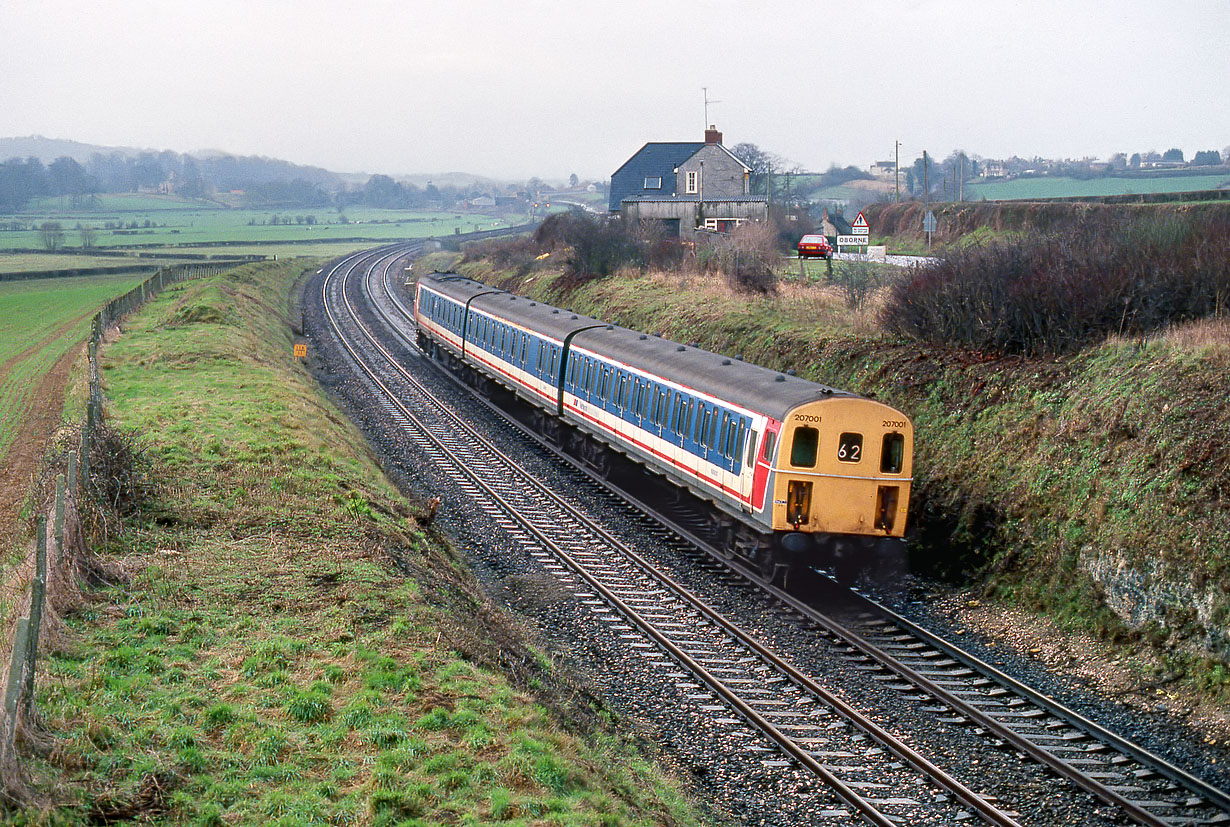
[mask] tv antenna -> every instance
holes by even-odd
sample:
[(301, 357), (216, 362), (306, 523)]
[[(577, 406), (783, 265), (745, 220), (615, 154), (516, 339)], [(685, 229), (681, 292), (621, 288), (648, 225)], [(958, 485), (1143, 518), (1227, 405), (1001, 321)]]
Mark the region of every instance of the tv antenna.
[(707, 93), (707, 87), (701, 87), (704, 95), (704, 125), (707, 129), (710, 123), (708, 116), (708, 106), (712, 103), (716, 104), (722, 102), (717, 100), (710, 100)]

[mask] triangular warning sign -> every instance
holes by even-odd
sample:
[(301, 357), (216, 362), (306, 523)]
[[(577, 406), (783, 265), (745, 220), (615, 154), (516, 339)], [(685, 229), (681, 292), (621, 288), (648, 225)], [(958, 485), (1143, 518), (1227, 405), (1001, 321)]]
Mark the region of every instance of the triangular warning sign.
[(868, 228), (868, 223), (862, 212), (860, 211), (851, 226), (853, 228)]

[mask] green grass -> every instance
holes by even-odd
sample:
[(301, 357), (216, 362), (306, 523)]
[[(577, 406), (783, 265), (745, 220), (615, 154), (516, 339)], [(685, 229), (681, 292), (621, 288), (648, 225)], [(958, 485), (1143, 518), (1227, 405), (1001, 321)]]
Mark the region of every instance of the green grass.
[[(564, 693), (533, 696), (483, 664), (499, 662), (492, 638), (506, 651), (522, 648), (513, 623), (485, 604), (451, 552), (415, 523), (417, 508), (387, 483), (356, 430), (323, 398), (291, 349), (289, 289), (293, 278), (320, 262), (301, 260), (246, 266), (221, 277), (174, 286), (125, 325), (125, 336), (103, 350), (103, 376), (111, 421), (146, 434), (163, 490), (109, 547), (132, 577), (69, 619), (76, 640), (71, 652), (49, 657), (37, 700), (42, 718), (60, 739), (51, 761), (35, 764), (43, 790), (60, 777), (67, 782), (48, 811), (18, 814), (68, 824), (96, 823), (115, 811), (167, 823), (252, 824), (697, 824), (675, 786), (593, 722), (600, 717), (586, 707), (569, 709), (567, 724), (543, 705), (560, 703)], [(543, 663), (541, 656), (526, 648), (513, 662)], [(549, 688), (556, 679), (540, 670), (534, 679)]]
[(1126, 178), (1122, 177), (1095, 178), (1084, 180), (1062, 177), (1020, 178), (1008, 181), (992, 181), (966, 184), (966, 200), (1021, 200), (1044, 198), (1185, 192), (1217, 189), (1226, 184), (1228, 176), (1220, 175)]
[[(432, 212), (351, 207), (340, 212), (332, 207), (273, 209), (228, 208), (216, 202), (144, 195), (101, 195), (96, 206), (75, 208), (57, 199), (38, 199), (23, 213), (12, 218), (30, 228), (21, 230), (0, 229), (0, 250), (40, 249), (44, 246), (37, 227), (47, 220), (61, 223), (65, 234), (64, 247), (81, 247), (79, 227), (95, 227), (95, 246), (109, 249), (165, 247), (177, 248), (231, 243), (245, 253), (261, 242), (308, 242), (328, 245), (334, 239), (358, 238), (376, 240), (445, 236), (524, 223), (526, 216), (509, 215), (502, 218), (457, 212)], [(279, 255), (300, 255), (300, 251), (282, 246)], [(106, 229), (109, 223), (123, 228)], [(315, 223), (305, 223), (310, 215)]]
[(40, 380), (65, 353), (85, 340), (93, 314), (110, 299), (131, 289), (145, 276), (127, 275), (0, 282), (0, 367), (8, 365), (7, 369), (0, 370), (0, 458), (7, 453)]

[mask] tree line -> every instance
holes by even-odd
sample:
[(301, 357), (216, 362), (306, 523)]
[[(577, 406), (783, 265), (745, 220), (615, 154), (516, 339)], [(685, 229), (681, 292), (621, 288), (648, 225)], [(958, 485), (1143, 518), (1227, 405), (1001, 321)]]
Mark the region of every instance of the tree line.
[(479, 184), (463, 187), (428, 185), (422, 188), (397, 181), (386, 175), (373, 175), (362, 186), (346, 186), (340, 177), (326, 170), (263, 157), (225, 155), (202, 157), (165, 151), (157, 152), (93, 154), (85, 164), (65, 155), (46, 165), (37, 157), (13, 158), (0, 163), (0, 215), (22, 212), (34, 198), (51, 197), (63, 199), (67, 207), (88, 208), (95, 197), (103, 193), (160, 192), (192, 198), (208, 198), (220, 193), (235, 194), (249, 207), (343, 207), (357, 205), (387, 208), (446, 208), (461, 200), (487, 194)]

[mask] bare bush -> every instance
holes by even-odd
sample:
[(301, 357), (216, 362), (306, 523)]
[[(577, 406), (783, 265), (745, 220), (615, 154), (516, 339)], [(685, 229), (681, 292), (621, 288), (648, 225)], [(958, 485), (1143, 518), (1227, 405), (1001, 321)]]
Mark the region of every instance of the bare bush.
[(524, 276), (532, 269), (542, 251), (540, 247), (531, 236), (517, 235), (463, 245), (463, 263), (485, 259), (495, 266), (505, 270), (513, 271), (519, 276)]
[(867, 261), (844, 261), (835, 271), (832, 281), (840, 290), (847, 306), (852, 309), (862, 309), (870, 297), (884, 282), (880, 272), (880, 267)]
[(122, 521), (135, 516), (157, 498), (158, 488), (153, 471), (153, 464), (146, 441), (137, 431), (119, 429), (101, 421), (93, 427), (89, 453), (89, 475), (82, 504), (82, 519), (88, 533), (102, 544), (117, 532)]
[(716, 234), (700, 237), (697, 242), (697, 262), (702, 270), (723, 275), (732, 288), (744, 292), (771, 294), (777, 290), (777, 276), (774, 268), (779, 258), (776, 229), (769, 225), (753, 221), (738, 226), (730, 235)]
[(934, 265), (920, 269), (893, 289), (882, 316), (886, 328), (937, 344), (949, 344), (990, 351), (1035, 354), (1067, 352), (1112, 334), (1141, 335), (1184, 321), (1217, 315), (1230, 304), (1230, 219), (1194, 220), (1177, 218), (1161, 221), (1090, 227), (1078, 235), (1052, 235), (950, 251)]

